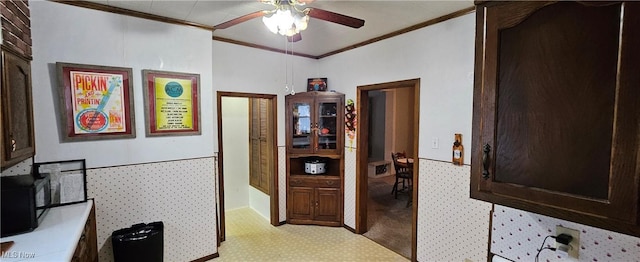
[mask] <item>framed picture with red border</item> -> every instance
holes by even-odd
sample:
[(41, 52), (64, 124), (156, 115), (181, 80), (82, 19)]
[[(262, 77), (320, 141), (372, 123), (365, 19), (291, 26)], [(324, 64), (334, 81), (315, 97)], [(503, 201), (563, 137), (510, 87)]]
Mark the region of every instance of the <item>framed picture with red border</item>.
[(144, 100), (145, 106), (145, 116), (146, 136), (172, 136), (195, 135), (201, 135), (200, 122), (200, 78), (199, 74), (173, 72), (150, 70), (142, 70)]
[(58, 79), (61, 114), (62, 140), (66, 142), (109, 139), (136, 138), (135, 127), (134, 106), (131, 68), (91, 65), (57, 62), (56, 66)]
[(327, 78), (309, 78), (308, 81), (307, 91), (327, 91), (328, 86), (327, 82)]

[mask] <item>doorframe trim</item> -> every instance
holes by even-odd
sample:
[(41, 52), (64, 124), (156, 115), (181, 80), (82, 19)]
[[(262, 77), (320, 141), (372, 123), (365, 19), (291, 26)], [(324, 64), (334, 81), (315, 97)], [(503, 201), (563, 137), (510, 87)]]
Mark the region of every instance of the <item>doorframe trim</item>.
[[(219, 185), (218, 200), (221, 206), (216, 214), (218, 225), (216, 229), (217, 237), (217, 245), (220, 246), (220, 243), (225, 240), (226, 235), (225, 228), (224, 197), (223, 153), (222, 128), (222, 97), (232, 97), (261, 98), (271, 100), (271, 111), (273, 114), (271, 120), (270, 126), (277, 127), (277, 95), (273, 94), (263, 94), (251, 93), (233, 92), (217, 91), (216, 94), (217, 121), (218, 141), (218, 187)], [(276, 127), (272, 133), (274, 162), (272, 170), (270, 197), (270, 221), (271, 225), (276, 226), (280, 225), (279, 219), (278, 176), (278, 162), (277, 129)]]
[(417, 261), (417, 244), (418, 200), (419, 158), (418, 160), (419, 140), (420, 96), (420, 78), (376, 84), (357, 86), (357, 101), (356, 103), (359, 128), (356, 131), (357, 142), (356, 159), (356, 224), (355, 233), (362, 234), (367, 231), (367, 210), (368, 188), (367, 180), (368, 176), (368, 143), (367, 139), (360, 139), (368, 136), (368, 124), (369, 120), (368, 109), (368, 92), (376, 90), (403, 88), (413, 88), (414, 106), (413, 121), (414, 119), (413, 136), (414, 142), (413, 149), (415, 161), (414, 160), (412, 197), (412, 220), (411, 253), (411, 261)]

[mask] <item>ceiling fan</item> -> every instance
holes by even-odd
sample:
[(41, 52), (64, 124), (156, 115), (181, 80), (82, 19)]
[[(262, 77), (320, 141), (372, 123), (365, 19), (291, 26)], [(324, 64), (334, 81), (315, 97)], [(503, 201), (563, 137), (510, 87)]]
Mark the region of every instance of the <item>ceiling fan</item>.
[[(214, 30), (221, 29), (225, 29), (230, 27), (255, 18), (262, 17), (265, 24), (272, 32), (281, 34), (287, 36), (289, 42), (296, 42), (302, 39), (300, 32), (306, 28), (309, 17), (335, 23), (354, 28), (361, 28), (364, 24), (364, 20), (316, 8), (310, 7), (303, 7), (315, 0), (257, 0), (263, 3), (272, 5), (276, 9), (258, 11), (241, 16), (214, 26)], [(284, 20), (278, 20), (284, 17)]]

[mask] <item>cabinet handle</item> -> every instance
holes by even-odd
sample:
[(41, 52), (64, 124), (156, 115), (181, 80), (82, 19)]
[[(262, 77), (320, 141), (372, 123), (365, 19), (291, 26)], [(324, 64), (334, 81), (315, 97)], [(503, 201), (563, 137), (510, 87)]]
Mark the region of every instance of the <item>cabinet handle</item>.
[(12, 138), (11, 140), (12, 152), (15, 152), (17, 148), (16, 141), (16, 140)]
[(489, 144), (485, 144), (483, 148), (483, 156), (482, 160), (483, 164), (483, 168), (482, 175), (483, 179), (488, 179), (489, 177), (489, 152), (491, 151), (491, 147)]
[(334, 181), (328, 180), (330, 181), (325, 181), (327, 185), (333, 185), (334, 183)]

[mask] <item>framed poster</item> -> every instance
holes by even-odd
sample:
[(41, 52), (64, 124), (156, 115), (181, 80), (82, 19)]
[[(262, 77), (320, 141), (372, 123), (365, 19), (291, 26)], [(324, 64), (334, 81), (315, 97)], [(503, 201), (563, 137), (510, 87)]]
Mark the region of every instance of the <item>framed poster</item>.
[(327, 78), (309, 78), (308, 80), (308, 84), (307, 91), (327, 91), (328, 86), (327, 83)]
[(109, 139), (136, 138), (135, 125), (132, 80), (132, 68), (127, 68), (77, 64), (57, 62), (56, 64), (59, 86), (60, 103), (62, 122), (63, 142)]
[(146, 125), (146, 136), (153, 136), (201, 135), (200, 122), (200, 88), (199, 90), (200, 76), (197, 74), (183, 73), (149, 70), (142, 70), (143, 79)]

